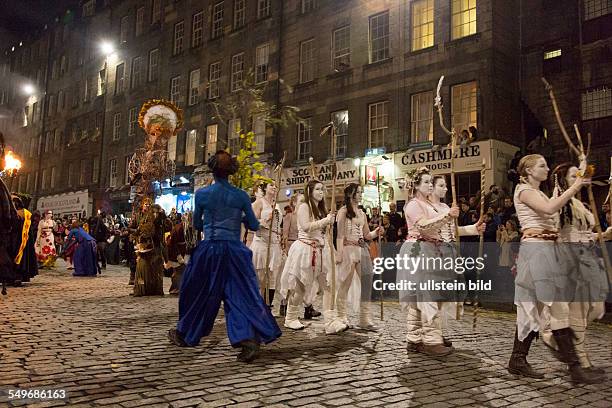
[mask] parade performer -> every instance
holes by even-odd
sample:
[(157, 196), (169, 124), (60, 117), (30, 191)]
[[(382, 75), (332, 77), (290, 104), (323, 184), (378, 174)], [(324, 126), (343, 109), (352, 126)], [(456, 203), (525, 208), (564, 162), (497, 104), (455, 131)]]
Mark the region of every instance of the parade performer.
[(173, 221), (175, 224), (168, 238), (168, 269), (172, 269), (171, 286), (168, 292), (173, 295), (178, 295), (182, 278), (186, 263), (185, 258), (187, 253), (186, 248), (185, 234), (181, 214), (174, 214)]
[[(586, 371), (604, 376), (606, 371), (593, 367), (585, 347), (585, 338), (587, 324), (595, 319), (600, 319), (605, 312), (605, 301), (608, 290), (608, 283), (606, 273), (600, 256), (596, 251), (595, 242), (597, 238), (593, 231), (595, 224), (594, 216), (577, 197), (572, 197), (561, 209), (559, 220), (559, 240), (568, 244), (563, 246), (564, 263), (575, 289), (575, 295), (569, 305), (569, 322), (574, 335), (574, 345), (581, 367)], [(552, 174), (555, 181), (553, 197), (557, 196), (572, 186), (576, 181), (578, 168), (570, 163), (565, 163), (556, 167)], [(557, 354), (559, 350), (550, 328), (550, 320), (547, 320), (546, 328), (542, 333), (543, 342)]]
[(47, 267), (49, 268), (54, 266), (56, 255), (54, 240), (53, 230), (55, 226), (55, 222), (52, 220), (53, 215), (52, 211), (48, 210), (43, 213), (43, 219), (38, 224), (38, 231), (35, 246), (36, 255), (40, 263), (43, 268)]
[(73, 221), (70, 233), (66, 241), (66, 247), (65, 252), (71, 253), (74, 269), (73, 276), (96, 276), (99, 270), (99, 266), (97, 260), (97, 247), (95, 239), (86, 232), (83, 228), (79, 226), (78, 222)]
[(238, 170), (238, 162), (225, 151), (219, 151), (207, 161), (215, 177), (215, 183), (196, 192), (193, 219), (195, 230), (204, 230), (205, 239), (198, 244), (183, 275), (179, 300), (179, 320), (176, 328), (168, 332), (169, 340), (179, 346), (197, 346), (201, 338), (210, 334), (222, 300), (226, 319), (227, 333), (232, 346), (242, 348), (238, 361), (249, 362), (256, 358), (260, 343), (268, 344), (281, 336), (281, 331), (259, 292), (257, 277), (252, 260), (252, 253), (240, 240), (241, 223), (245, 222), (246, 228), (257, 231), (259, 224), (253, 213), (249, 196), (245, 192), (230, 185), (227, 178)]
[[(2, 285), (2, 294), (6, 296), (6, 284), (10, 282), (14, 281), (14, 258), (17, 245), (13, 245), (20, 240), (16, 237), (22, 232), (14, 229), (17, 222), (17, 213), (15, 208), (9, 190), (1, 178), (0, 180), (0, 282)], [(1, 132), (0, 135), (0, 169), (4, 169), (4, 146)]]
[(136, 249), (137, 257), (133, 296), (163, 296), (163, 279), (164, 265), (167, 261), (167, 254), (164, 239), (164, 235), (170, 228), (169, 222), (160, 206), (156, 204), (151, 204), (150, 198), (146, 197), (143, 201), (143, 208), (136, 234), (138, 244)]
[[(276, 200), (278, 189), (275, 183), (261, 183), (259, 187), (263, 195), (258, 198), (252, 205), (253, 211), (260, 225), (260, 227), (255, 234), (251, 243), (250, 248), (253, 253), (253, 262), (257, 272), (260, 290), (265, 299), (264, 291), (266, 286), (266, 278), (268, 286), (268, 298), (269, 306), (272, 307), (276, 289), (280, 282), (280, 275), (283, 269), (284, 263), (284, 258), (281, 246), (281, 238), (282, 236), (280, 212)], [(268, 244), (270, 247), (269, 266), (266, 263)], [(268, 238), (271, 234), (271, 242), (268, 243)], [(276, 208), (272, 208), (273, 204)]]
[(15, 231), (20, 233), (18, 241), (19, 245), (17, 254), (14, 259), (15, 263), (15, 285), (18, 286), (23, 282), (29, 282), (29, 280), (38, 274), (38, 263), (36, 258), (35, 249), (36, 232), (31, 228), (32, 220), (32, 214), (25, 208), (22, 199), (14, 195), (12, 198), (13, 203), (17, 212), (17, 222)]
[[(400, 250), (400, 257), (421, 258), (421, 266), (415, 271), (398, 266), (398, 281), (413, 281), (418, 289), (420, 283), (436, 282), (436, 284), (448, 282), (461, 281), (455, 270), (436, 267), (432, 260), (439, 259), (443, 260), (456, 258), (454, 219), (460, 214), (457, 206), (449, 207), (441, 201), (447, 190), (446, 183), (443, 177), (437, 177), (435, 183), (427, 167), (420, 167), (408, 176), (407, 186), (408, 202), (403, 208), (408, 227), (408, 236)], [(452, 344), (443, 337), (443, 327), (448, 315), (454, 315), (457, 305), (457, 293), (453, 290), (420, 289), (416, 291), (400, 290), (400, 302), (403, 308), (407, 309), (407, 351), (436, 356), (444, 356), (453, 352)], [(474, 235), (483, 229), (482, 224), (459, 227), (459, 235)]]
[(324, 187), (318, 180), (311, 180), (306, 185), (302, 202), (298, 204), (297, 214), (298, 220), (298, 239), (289, 250), (281, 278), (281, 295), (288, 300), (288, 306), (284, 326), (294, 330), (304, 329), (304, 325), (299, 321), (298, 316), (303, 303), (310, 306), (317, 294), (314, 288), (318, 283), (318, 290), (323, 292), (323, 312), (326, 334), (334, 334), (345, 330), (349, 327), (338, 319), (335, 311), (331, 309), (332, 300), (331, 283), (331, 249), (325, 239), (325, 229), (333, 224), (335, 217), (333, 212), (327, 213), (324, 201)]
[(337, 237), (336, 241), (337, 253), (336, 262), (339, 266), (338, 273), (338, 289), (336, 301), (338, 319), (351, 328), (347, 314), (347, 297), (352, 284), (357, 285), (360, 294), (359, 305), (359, 321), (358, 328), (368, 331), (377, 331), (378, 327), (372, 323), (370, 306), (373, 279), (372, 262), (366, 241), (374, 239), (384, 234), (384, 228), (377, 226), (374, 231), (370, 231), (365, 213), (358, 207), (362, 198), (362, 189), (360, 185), (355, 183), (349, 183), (344, 190), (344, 206), (338, 211), (337, 220)]
[[(556, 242), (559, 236), (556, 219), (558, 211), (570, 201), (583, 186), (590, 183), (589, 179), (577, 177), (574, 183), (557, 198), (549, 199), (540, 189), (540, 184), (546, 181), (549, 169), (543, 156), (535, 154), (522, 157), (517, 168), (521, 182), (517, 187), (514, 194), (514, 202), (523, 234), (517, 262), (517, 274), (515, 280), (515, 303), (517, 307), (517, 325), (512, 353), (507, 370), (512, 374), (535, 378), (543, 378), (543, 374), (534, 370), (526, 360), (531, 343), (541, 329), (544, 316), (550, 316), (550, 326), (561, 355), (567, 364), (573, 381), (583, 383), (593, 383), (601, 381), (601, 376), (582, 368), (574, 346), (574, 335), (570, 325), (569, 298), (573, 296), (567, 269), (559, 264), (560, 248)], [(586, 160), (580, 160), (582, 172), (586, 169)]]

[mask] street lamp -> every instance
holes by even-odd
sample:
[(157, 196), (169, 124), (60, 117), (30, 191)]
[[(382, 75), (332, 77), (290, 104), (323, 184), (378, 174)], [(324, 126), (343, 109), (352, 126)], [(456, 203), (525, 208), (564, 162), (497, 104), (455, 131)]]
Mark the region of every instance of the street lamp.
[(109, 56), (111, 54), (115, 51), (113, 44), (107, 41), (103, 41), (100, 45), (100, 48), (102, 52), (105, 56)]
[(33, 85), (29, 84), (26, 84), (22, 86), (22, 91), (28, 96), (30, 96), (34, 94), (35, 93), (35, 89)]

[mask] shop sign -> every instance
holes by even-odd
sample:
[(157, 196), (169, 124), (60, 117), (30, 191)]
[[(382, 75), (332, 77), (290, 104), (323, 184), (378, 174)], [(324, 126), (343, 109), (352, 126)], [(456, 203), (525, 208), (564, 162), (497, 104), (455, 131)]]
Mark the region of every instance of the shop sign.
[(42, 197), (38, 200), (37, 209), (42, 212), (45, 211), (50, 210), (55, 214), (59, 215), (64, 214), (87, 213), (89, 205), (89, 195), (88, 190), (78, 192), (56, 195), (52, 196)]
[(383, 155), (384, 154), (386, 153), (386, 148), (384, 147), (379, 147), (375, 148), (370, 148), (366, 149), (365, 154), (366, 157)]
[[(451, 151), (450, 147), (445, 147), (438, 150), (430, 149), (413, 152), (406, 155), (401, 152), (395, 153), (395, 162), (399, 171), (397, 174), (401, 176), (414, 168), (424, 166), (430, 169), (431, 173), (438, 174), (449, 173), (451, 168)], [(491, 140), (477, 142), (464, 146), (457, 146), (455, 153), (455, 170), (459, 172), (476, 171), (480, 171), (482, 164), (482, 158), (486, 159), (489, 164), (491, 161)]]
[[(297, 186), (301, 187), (311, 179), (311, 170), (310, 166), (298, 167), (288, 168), (283, 171), (283, 178), (281, 182), (281, 187), (290, 187)], [(337, 162), (337, 175), (336, 179), (338, 183), (359, 182), (359, 171), (352, 161), (343, 162)], [(316, 171), (318, 175), (318, 180), (325, 185), (331, 185), (332, 181), (333, 164), (323, 164), (321, 165), (315, 165)]]

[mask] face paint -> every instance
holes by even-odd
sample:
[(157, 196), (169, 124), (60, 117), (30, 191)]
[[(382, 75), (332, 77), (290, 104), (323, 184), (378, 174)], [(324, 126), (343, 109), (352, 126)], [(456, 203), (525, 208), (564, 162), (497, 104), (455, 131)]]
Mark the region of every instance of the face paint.
[(317, 183), (314, 188), (312, 192), (312, 197), (316, 202), (320, 202), (324, 197), (324, 187), (321, 183)]
[(446, 183), (444, 179), (437, 179), (433, 188), (433, 196), (434, 196), (441, 199), (445, 197), (448, 190)]
[(432, 179), (431, 175), (426, 174), (421, 177), (421, 181), (417, 186), (417, 191), (426, 196), (432, 193), (433, 187), (431, 180)]

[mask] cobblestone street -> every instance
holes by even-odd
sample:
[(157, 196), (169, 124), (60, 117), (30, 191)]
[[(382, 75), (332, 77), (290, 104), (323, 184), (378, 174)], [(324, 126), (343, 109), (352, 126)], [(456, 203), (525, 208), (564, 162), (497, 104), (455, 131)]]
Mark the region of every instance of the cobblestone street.
[[(111, 266), (98, 278), (75, 278), (59, 264), (53, 271), (45, 270), (24, 288), (9, 288), (9, 295), (0, 299), (0, 405), (17, 406), (101, 406), (133, 407), (296, 406), (322, 407), (343, 406), (370, 407), (454, 406), (515, 407), (612, 406), (612, 381), (597, 385), (573, 387), (563, 365), (555, 360), (540, 342), (535, 344), (530, 357), (531, 365), (547, 374), (542, 381), (517, 379), (505, 371), (512, 345), (514, 314), (481, 313), (477, 333), (471, 327), (471, 312), (460, 322), (452, 322), (447, 333), (454, 343), (456, 353), (442, 360), (405, 352), (405, 320), (396, 303), (387, 303), (381, 332), (367, 333), (352, 330), (336, 336), (325, 336), (320, 320), (300, 332), (284, 332), (280, 340), (263, 348), (260, 359), (247, 365), (236, 362), (237, 351), (228, 344), (223, 316), (219, 315), (212, 335), (195, 348), (179, 348), (169, 344), (165, 332), (176, 324), (178, 309), (176, 296), (132, 298), (127, 268)], [(593, 363), (606, 369), (608, 377), (612, 379), (612, 327), (595, 323), (589, 330), (588, 337)], [(8, 389), (66, 389), (67, 399), (50, 401), (8, 400)], [(166, 294), (171, 281), (165, 277)]]

